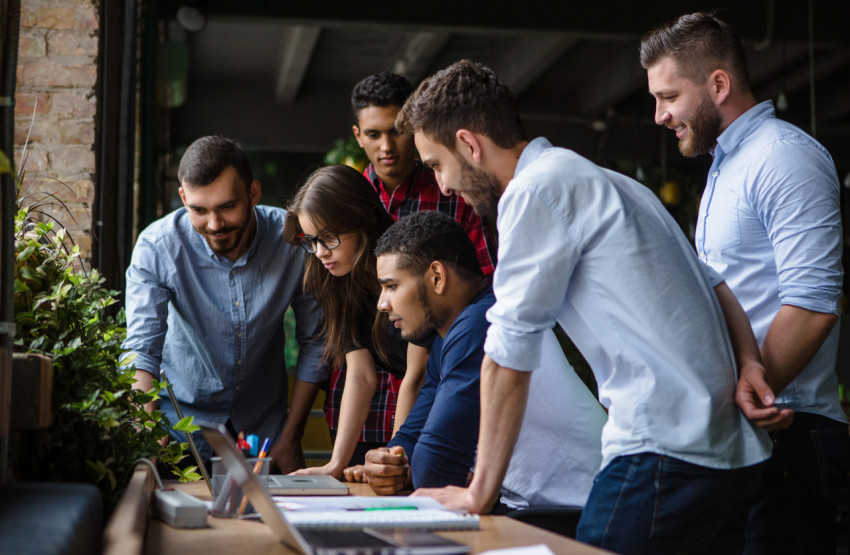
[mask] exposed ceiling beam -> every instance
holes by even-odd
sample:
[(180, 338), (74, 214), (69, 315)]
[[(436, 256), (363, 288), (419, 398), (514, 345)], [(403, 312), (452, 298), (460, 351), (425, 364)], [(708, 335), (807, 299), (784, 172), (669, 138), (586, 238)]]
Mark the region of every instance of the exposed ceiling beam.
[[(850, 114), (850, 102), (848, 102), (848, 79), (836, 79), (837, 73), (843, 69), (845, 77), (847, 67), (846, 54), (842, 56), (836, 54), (824, 60), (823, 67), (816, 60), (816, 117), (819, 122), (830, 122), (844, 117)], [(817, 84), (818, 77), (827, 75), (832, 74), (833, 82), (828, 86), (820, 88)], [(841, 62), (839, 58), (845, 58)]]
[(408, 44), (394, 64), (394, 72), (404, 76), (415, 84), (424, 76), (450, 37), (450, 33), (436, 32), (413, 32), (405, 33), (404, 42)]
[(275, 97), (276, 103), (290, 104), (295, 100), (302, 83), (320, 33), (320, 28), (311, 26), (288, 27), (283, 38), (281, 62), (278, 70)]
[[(770, 82), (760, 87), (763, 97), (774, 97), (783, 86), (788, 94), (793, 94), (808, 88), (810, 83), (810, 71), (807, 58), (805, 63), (795, 65), (793, 70), (777, 76)], [(842, 51), (816, 54), (814, 71), (817, 90), (817, 81), (835, 73), (845, 67), (847, 63), (847, 55)], [(842, 106), (836, 106), (837, 110), (843, 109), (847, 102), (841, 101)], [(845, 94), (846, 99), (846, 91), (841, 91)], [(820, 119), (820, 109), (818, 109), (819, 115)]]
[[(359, 23), (389, 24), (395, 28), (421, 29), (425, 28), (466, 29), (487, 28), (493, 30), (553, 31), (576, 35), (614, 36), (638, 38), (655, 26), (682, 14), (717, 7), (704, 0), (656, 0), (652, 2), (553, 2), (549, 0), (524, 0), (521, 10), (506, 2), (496, 2), (489, 5), (485, 24), (479, 3), (436, 0), (423, 10), (420, 3), (402, 3), (390, 10), (381, 4), (341, 1), (289, 0), (285, 2), (262, 0), (208, 0), (207, 9), (210, 14), (248, 16), (266, 19), (272, 17), (307, 23), (321, 20), (326, 26), (335, 25), (348, 28)], [(743, 39), (764, 41), (768, 14), (765, 3), (748, 2), (732, 7), (718, 9), (718, 16), (732, 25)], [(850, 13), (850, 4), (845, 0), (818, 0), (814, 14), (818, 40), (843, 44), (847, 28), (840, 24)], [(806, 39), (807, 2), (783, 2), (776, 13), (776, 21), (800, 23), (779, 27), (772, 37), (774, 41), (785, 39)], [(158, 2), (158, 8), (170, 16), (176, 9), (177, 2)]]
[(757, 90), (771, 86), (774, 81), (782, 79), (783, 74), (787, 73), (790, 69), (807, 60), (808, 56), (808, 46), (804, 43), (796, 42), (783, 45), (777, 45), (761, 51), (751, 50), (746, 51), (748, 72), (752, 87)]
[(499, 59), (493, 63), (493, 69), (500, 74), (503, 80), (510, 88), (514, 95), (518, 97), (577, 42), (576, 38), (561, 36), (527, 36), (519, 38), (513, 48)]
[(614, 51), (607, 60), (599, 59), (599, 71), (587, 79), (578, 91), (580, 112), (582, 115), (595, 118), (604, 115), (607, 109), (612, 109), (623, 100), (636, 92), (647, 93), (646, 71), (640, 66), (638, 53), (636, 48), (609, 49)]

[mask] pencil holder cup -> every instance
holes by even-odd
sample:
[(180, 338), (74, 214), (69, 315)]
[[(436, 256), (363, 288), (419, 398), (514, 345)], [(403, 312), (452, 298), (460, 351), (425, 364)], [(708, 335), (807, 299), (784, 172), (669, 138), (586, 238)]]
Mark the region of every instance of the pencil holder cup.
[[(243, 515), (252, 514), (254, 510), (250, 502), (243, 505), (243, 493), (242, 489), (229, 474), (225, 465), (219, 457), (212, 457), (212, 507), (210, 512), (212, 516), (224, 518), (237, 518)], [(259, 470), (255, 474), (266, 477), (269, 473), (271, 458), (267, 457), (262, 459), (256, 458), (250, 458), (246, 459), (250, 468), (253, 470), (259, 466)]]

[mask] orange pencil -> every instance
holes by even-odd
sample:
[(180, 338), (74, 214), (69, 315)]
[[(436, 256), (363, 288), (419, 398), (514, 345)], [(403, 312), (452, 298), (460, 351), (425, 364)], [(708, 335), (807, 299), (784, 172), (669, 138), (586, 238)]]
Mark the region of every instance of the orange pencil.
[[(270, 439), (267, 437), (264, 441), (259, 453), (258, 459), (253, 469), (254, 474), (258, 474), (262, 468), (263, 463), (262, 459), (266, 457)], [(243, 496), (240, 507), (238, 513), (240, 516), (243, 515), (246, 508), (248, 499), (243, 490)]]

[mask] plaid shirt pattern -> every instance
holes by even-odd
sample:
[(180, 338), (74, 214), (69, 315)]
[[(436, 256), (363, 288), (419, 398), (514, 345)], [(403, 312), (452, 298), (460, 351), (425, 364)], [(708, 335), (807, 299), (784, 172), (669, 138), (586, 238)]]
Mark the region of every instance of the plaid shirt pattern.
[[(376, 363), (377, 381), (376, 390), (371, 402), (368, 415), (358, 442), (385, 444), (391, 440), (398, 392), (402, 380), (394, 377)], [(331, 375), (325, 410), (326, 419), (329, 427), (333, 430), (338, 429), (338, 422), (346, 373), (346, 368), (344, 363), (341, 368), (334, 370)]]
[(397, 186), (390, 195), (371, 164), (364, 170), (364, 175), (372, 184), (388, 212), (395, 220), (419, 211), (432, 210), (440, 211), (452, 217), (462, 225), (475, 246), (479, 264), (486, 278), (491, 278), (496, 264), (496, 243), (489, 221), (476, 215), (471, 207), (459, 195), (444, 196), (440, 191), (433, 172), (417, 160), (415, 168), (409, 179)]

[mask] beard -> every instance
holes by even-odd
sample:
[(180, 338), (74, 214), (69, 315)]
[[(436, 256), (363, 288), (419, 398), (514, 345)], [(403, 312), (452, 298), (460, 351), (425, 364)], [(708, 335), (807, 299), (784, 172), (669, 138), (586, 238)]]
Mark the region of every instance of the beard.
[(423, 311), (423, 318), (417, 328), (408, 333), (401, 333), (402, 339), (409, 342), (422, 343), (432, 335), (445, 323), (445, 316), (437, 315), (433, 307), (428, 298), (425, 284), (420, 282), (418, 289), (418, 295)]
[(479, 216), (486, 216), (494, 210), (498, 203), (501, 193), (501, 184), (495, 176), (487, 171), (475, 168), (460, 155), (456, 154), (461, 169), (460, 186), (464, 200), (473, 207), (474, 212)]
[[(242, 220), (242, 224), (229, 226), (220, 229), (214, 232), (206, 227), (202, 228), (195, 228), (197, 232), (202, 235), (212, 251), (219, 256), (225, 256), (237, 248), (240, 244), (251, 223), (253, 207), (249, 206), (245, 216)], [(226, 238), (220, 239), (215, 238), (215, 233), (225, 233), (234, 232)]]
[(716, 107), (704, 93), (701, 100), (687, 126), (690, 132), (687, 138), (679, 140), (678, 147), (682, 155), (690, 158), (709, 153), (715, 144), (721, 130), (721, 120)]

